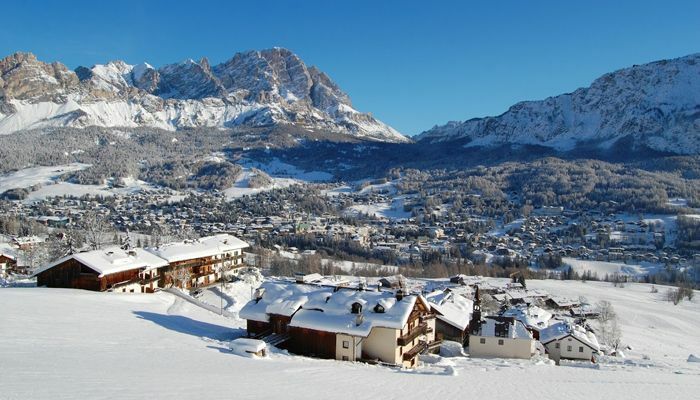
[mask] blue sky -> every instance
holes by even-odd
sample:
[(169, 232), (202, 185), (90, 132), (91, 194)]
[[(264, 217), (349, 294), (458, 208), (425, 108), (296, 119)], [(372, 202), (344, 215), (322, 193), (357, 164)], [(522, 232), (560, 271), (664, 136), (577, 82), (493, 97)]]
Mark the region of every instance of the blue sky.
[(60, 61), (72, 68), (119, 59), (134, 63), (146, 61), (156, 66), (206, 55), (213, 64), (226, 60), (239, 51), (279, 46), (291, 49), (306, 61), (328, 73), (351, 97), (357, 109), (370, 112), (407, 135), (416, 134), (436, 124), (501, 113), (517, 101), (540, 99), (584, 87), (601, 74), (634, 64), (700, 52), (700, 1), (538, 1), (461, 2), (363, 1), (191, 1), (83, 1), (15, 1), (2, 5), (3, 17), (0, 26), (0, 57), (18, 51), (31, 51), (44, 61)]

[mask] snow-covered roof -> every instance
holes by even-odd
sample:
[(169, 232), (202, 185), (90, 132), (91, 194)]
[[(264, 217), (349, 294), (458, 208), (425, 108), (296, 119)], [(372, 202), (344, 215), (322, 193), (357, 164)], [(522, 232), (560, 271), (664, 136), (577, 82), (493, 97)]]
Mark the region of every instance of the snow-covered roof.
[(467, 298), (459, 294), (451, 292), (441, 292), (446, 294), (444, 295), (437, 294), (432, 296), (428, 294), (428, 300), (431, 306), (437, 313), (436, 318), (437, 318), (464, 331), (468, 327), (473, 311), (473, 300)]
[[(405, 295), (399, 302), (392, 291), (360, 291), (352, 289), (341, 289), (334, 292), (333, 288), (287, 282), (265, 282), (261, 287), (264, 291), (260, 300), (251, 300), (239, 312), (240, 318), (265, 322), (269, 322), (269, 314), (292, 316), (289, 326), (367, 337), (373, 327), (400, 329), (406, 324), (418, 298), (429, 308), (426, 300), (417, 295)], [(351, 312), (354, 303), (359, 303), (362, 307), (361, 319)], [(382, 306), (385, 312), (377, 312), (376, 305)]]
[(540, 331), (540, 342), (544, 344), (570, 336), (596, 351), (599, 351), (599, 344), (595, 335), (591, 332), (587, 331), (581, 326), (566, 322), (558, 322)]
[(4, 256), (12, 260), (16, 261), (18, 256), (18, 249), (12, 246), (11, 244), (7, 243), (0, 243), (0, 256)]
[(526, 326), (539, 330), (547, 327), (553, 315), (549, 312), (541, 308), (536, 306), (519, 305), (506, 310), (502, 315), (506, 317), (512, 317), (521, 322)]
[[(505, 322), (509, 328), (504, 337), (514, 339), (532, 339), (532, 337), (523, 324), (517, 320), (513, 320), (512, 323)], [(496, 324), (503, 323), (494, 318), (486, 317), (481, 323), (479, 334), (473, 336), (492, 337), (496, 337)]]
[(129, 250), (124, 250), (117, 246), (111, 246), (103, 249), (74, 254), (58, 260), (37, 272), (34, 275), (38, 274), (54, 267), (70, 259), (74, 259), (84, 265), (98, 273), (100, 277), (111, 274), (134, 269), (142, 269), (149, 270), (169, 265), (167, 261), (140, 248), (136, 248)]
[[(333, 293), (325, 300), (315, 299), (306, 303), (302, 308), (292, 319), (290, 326), (299, 327), (323, 331), (349, 334), (350, 335), (366, 337), (374, 327), (401, 329), (407, 322), (418, 296), (414, 295), (404, 296), (399, 302), (393, 292), (360, 291), (349, 289), (342, 289)], [(359, 303), (362, 307), (361, 318), (351, 312), (353, 303)], [(377, 312), (376, 305), (383, 307), (383, 312)]]
[(220, 234), (194, 240), (190, 240), (181, 242), (168, 243), (155, 248), (149, 248), (148, 251), (166, 260), (171, 263), (190, 259), (208, 257), (249, 247), (246, 242), (232, 235), (226, 234)]
[(269, 322), (269, 314), (276, 314), (286, 316), (291, 316), (303, 305), (311, 298), (322, 298), (323, 300), (331, 294), (333, 289), (331, 288), (309, 285), (301, 285), (289, 282), (264, 282), (259, 289), (263, 291), (262, 298), (258, 301), (254, 299), (247, 303), (239, 312), (239, 316), (244, 319), (266, 322)]

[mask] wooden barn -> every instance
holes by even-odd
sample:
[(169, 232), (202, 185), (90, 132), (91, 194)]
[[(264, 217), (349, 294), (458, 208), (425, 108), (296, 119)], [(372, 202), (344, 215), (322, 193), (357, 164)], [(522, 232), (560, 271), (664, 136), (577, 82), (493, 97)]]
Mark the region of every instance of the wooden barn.
[(42, 286), (56, 288), (70, 288), (100, 291), (138, 292), (143, 293), (152, 292), (158, 287), (159, 275), (159, 269), (168, 265), (166, 261), (142, 249), (124, 250), (116, 246), (103, 249), (74, 254), (63, 258), (46, 267), (33, 275), (37, 277), (37, 286)]

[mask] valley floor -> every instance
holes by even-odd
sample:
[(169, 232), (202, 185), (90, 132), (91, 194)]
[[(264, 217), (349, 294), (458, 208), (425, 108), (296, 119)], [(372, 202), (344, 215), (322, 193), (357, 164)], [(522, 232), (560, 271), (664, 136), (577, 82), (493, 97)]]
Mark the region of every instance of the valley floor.
[(555, 398), (578, 399), (604, 398), (629, 399), (694, 398), (700, 391), (700, 364), (687, 362), (688, 355), (700, 353), (700, 305), (698, 299), (675, 306), (663, 300), (664, 289), (652, 294), (648, 285), (636, 284), (620, 288), (597, 282), (528, 281), (529, 287), (544, 289), (555, 295), (585, 296), (591, 301), (610, 299), (620, 316), (624, 343), (631, 346), (624, 359), (607, 360), (598, 365), (572, 363), (566, 366), (556, 366), (544, 358), (527, 361), (470, 359), (462, 356), (426, 356), (422, 367), (412, 371), (364, 364), (305, 358), (275, 351), (267, 359), (249, 359), (230, 354), (226, 345), (228, 340), (244, 334), (244, 321), (219, 316), (167, 293), (130, 295), (41, 288), (0, 288), (0, 372), (0, 399), (150, 398), (319, 398), (354, 399), (366, 396), (385, 399), (421, 398), (426, 399), (461, 397), (539, 399)]

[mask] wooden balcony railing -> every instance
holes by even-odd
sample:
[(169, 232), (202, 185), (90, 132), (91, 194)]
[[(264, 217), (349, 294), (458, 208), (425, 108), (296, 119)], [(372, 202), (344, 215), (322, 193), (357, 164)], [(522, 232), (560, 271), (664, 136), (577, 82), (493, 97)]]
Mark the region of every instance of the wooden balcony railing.
[(397, 339), (397, 344), (400, 346), (404, 346), (412, 342), (416, 338), (421, 335), (428, 333), (429, 329), (427, 323), (421, 323), (413, 329), (409, 331), (409, 332), (402, 336)]
[(420, 342), (410, 350), (407, 352), (403, 353), (403, 357), (404, 361), (407, 361), (412, 359), (427, 349), (428, 347), (427, 343), (423, 342)]

